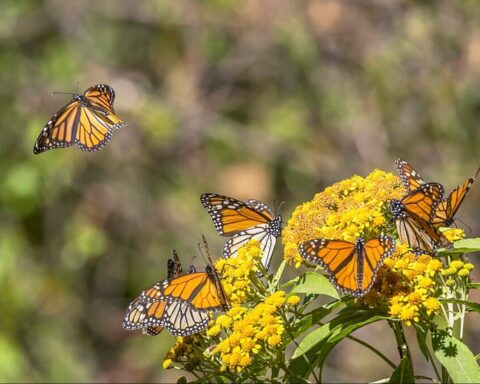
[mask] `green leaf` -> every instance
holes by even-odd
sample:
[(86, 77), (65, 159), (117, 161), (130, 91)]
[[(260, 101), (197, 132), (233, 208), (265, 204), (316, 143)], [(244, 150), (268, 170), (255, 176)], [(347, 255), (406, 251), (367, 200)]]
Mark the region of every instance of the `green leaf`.
[(331, 283), (324, 275), (314, 272), (307, 272), (300, 276), (295, 279), (288, 282), (281, 287), (283, 288), (289, 286), (294, 285), (290, 293), (300, 293), (313, 294), (324, 295), (339, 299), (339, 295), (336, 289)]
[(426, 339), (427, 335), (427, 331), (422, 329), (419, 325), (415, 325), (416, 335), (417, 340), (419, 347), (427, 362), (430, 361), (430, 356), (428, 347)]
[(401, 360), (400, 364), (394, 371), (389, 381), (390, 384), (405, 383), (415, 383), (415, 379), (411, 365), (406, 357)]
[(297, 337), (302, 334), (302, 333), (316, 324), (323, 318), (327, 316), (341, 305), (343, 305), (343, 301), (335, 301), (314, 310), (306, 314), (304, 314), (302, 318), (292, 325), (294, 337)]
[(444, 249), (438, 252), (443, 253), (467, 253), (480, 251), (480, 238), (470, 238), (468, 239), (463, 239), (455, 242), (454, 244), (454, 248), (450, 250)]
[(282, 275), (286, 265), (286, 261), (284, 259), (280, 265), (277, 270), (277, 271), (272, 280), (271, 286), (276, 286), (278, 283)]
[(314, 368), (318, 366), (322, 366), (326, 358), (335, 345), (354, 331), (366, 325), (387, 318), (383, 315), (380, 315), (374, 311), (370, 310), (366, 310), (356, 307), (349, 307), (340, 312), (333, 320), (319, 328), (307, 336), (302, 340), (290, 361), (289, 370), (298, 377), (308, 378)]
[(480, 368), (473, 354), (468, 347), (459, 340), (454, 337), (449, 335), (444, 331), (434, 331), (432, 334), (432, 343), (435, 354), (440, 363), (444, 366), (454, 383), (480, 383)]
[(472, 302), (455, 299), (442, 299), (444, 300), (439, 300), (443, 303), (451, 303), (464, 305), (466, 307), (470, 310), (475, 312), (480, 313), (480, 304)]
[(480, 283), (470, 283), (469, 282), (468, 287), (471, 289), (480, 289)]

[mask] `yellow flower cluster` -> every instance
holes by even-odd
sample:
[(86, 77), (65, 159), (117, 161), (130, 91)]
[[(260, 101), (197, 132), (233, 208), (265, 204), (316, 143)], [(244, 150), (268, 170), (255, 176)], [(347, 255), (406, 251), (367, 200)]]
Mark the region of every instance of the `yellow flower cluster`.
[(216, 320), (214, 325), (207, 331), (207, 336), (216, 336), (223, 331), (229, 336), (220, 342), (212, 352), (212, 355), (219, 354), (222, 365), (221, 370), (235, 371), (239, 372), (253, 362), (253, 357), (263, 349), (269, 349), (279, 346), (282, 342), (282, 337), (285, 327), (282, 318), (278, 313), (278, 309), (286, 304), (296, 305), (299, 301), (298, 296), (292, 296), (286, 299), (284, 291), (276, 291), (261, 302), (251, 309), (246, 308), (239, 305), (235, 305), (224, 315), (219, 316)]
[(451, 288), (455, 286), (458, 283), (462, 282), (462, 280), (470, 278), (470, 272), (474, 269), (474, 265), (470, 263), (465, 263), (460, 260), (453, 260), (446, 269), (442, 270), (442, 275), (445, 279), (445, 285)]
[(423, 318), (438, 314), (441, 308), (439, 298), (441, 294), (441, 279), (444, 269), (440, 260), (429, 255), (422, 255), (418, 256), (408, 251), (406, 246), (400, 245), (394, 255), (385, 259), (385, 263), (379, 272), (375, 285), (363, 300), (366, 304), (378, 306), (383, 303), (388, 305), (390, 315), (402, 321), (409, 326)]
[(237, 257), (225, 259), (221, 258), (215, 261), (215, 266), (222, 276), (222, 285), (231, 305), (242, 303), (246, 300), (248, 296), (252, 291), (250, 276), (251, 271), (258, 271), (261, 257), (261, 252), (258, 240), (251, 240), (244, 246), (239, 249), (237, 253)]
[(388, 200), (393, 199), (399, 199), (406, 193), (398, 177), (391, 173), (387, 173), (380, 170), (375, 170), (366, 177), (354, 176), (348, 179), (338, 182), (327, 188), (322, 192), (315, 195), (312, 201), (304, 203), (296, 208), (282, 234), (282, 240), (285, 247), (285, 259), (299, 267), (303, 260), (297, 251), (298, 243), (316, 238), (340, 239), (353, 242), (360, 236), (367, 238), (377, 236), (383, 232), (387, 232), (388, 221), (385, 215), (388, 211)]

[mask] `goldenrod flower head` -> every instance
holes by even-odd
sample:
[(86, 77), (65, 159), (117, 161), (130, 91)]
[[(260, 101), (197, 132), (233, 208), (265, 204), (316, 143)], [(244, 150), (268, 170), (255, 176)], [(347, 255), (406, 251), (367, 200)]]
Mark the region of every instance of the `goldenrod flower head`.
[(221, 332), (222, 328), (220, 325), (217, 324), (212, 326), (207, 330), (207, 336), (215, 336), (219, 334)]
[(445, 281), (445, 285), (449, 287), (453, 287), (455, 284), (455, 280), (451, 278), (450, 278)]
[(459, 275), (457, 276), (464, 277), (468, 277), (470, 274), (470, 270), (466, 269), (467, 268), (463, 268), (459, 270), (457, 274)]
[(292, 306), (296, 306), (300, 303), (301, 299), (299, 296), (296, 295), (292, 295), (287, 298), (287, 304)]
[(284, 255), (286, 260), (298, 267), (303, 261), (297, 250), (298, 244), (304, 241), (317, 238), (340, 239), (353, 242), (359, 237), (371, 238), (387, 232), (388, 221), (386, 217), (388, 210), (388, 200), (393, 199), (400, 199), (405, 193), (397, 176), (379, 170), (375, 170), (366, 177), (354, 176), (348, 179), (338, 182), (327, 188), (322, 192), (315, 195), (312, 200), (301, 205), (296, 208), (282, 233), (282, 241), (285, 246)]
[(471, 263), (465, 263), (464, 268), (470, 270), (470, 271), (474, 269), (474, 265)]
[(212, 352), (214, 354), (220, 354), (220, 360), (222, 363), (222, 371), (227, 370), (237, 372), (252, 363), (253, 359), (253, 355), (257, 354), (262, 348), (273, 348), (280, 344), (285, 329), (282, 318), (277, 312), (279, 308), (286, 305), (285, 291), (276, 291), (252, 308), (242, 307), (238, 304), (235, 305), (224, 315), (219, 316), (211, 329), (220, 326), (225, 332), (227, 336), (224, 340), (220, 341), (216, 347)]
[(430, 315), (433, 313), (438, 313), (440, 309), (440, 303), (436, 298), (430, 297), (424, 302), (424, 306), (426, 310), (428, 315)]
[(406, 325), (410, 325), (421, 320), (425, 315), (438, 314), (439, 308), (432, 304), (437, 303), (441, 290), (437, 289), (441, 282), (440, 275), (445, 273), (441, 261), (429, 255), (422, 255), (418, 256), (405, 250), (400, 245), (393, 255), (386, 259), (378, 274), (374, 287), (365, 298), (364, 302), (370, 306), (388, 305), (390, 316), (402, 320)]
[(465, 236), (464, 230), (460, 228), (448, 228), (443, 230), (443, 234), (450, 242), (454, 242), (463, 239)]
[(464, 263), (462, 261), (458, 260), (453, 260), (450, 264), (449, 266), (451, 269), (456, 271), (460, 269), (464, 266)]
[(215, 266), (218, 271), (221, 271), (223, 288), (231, 305), (242, 303), (246, 300), (248, 295), (252, 292), (250, 276), (251, 271), (258, 271), (258, 267), (261, 259), (261, 252), (258, 240), (252, 240), (237, 251), (237, 257), (225, 259), (221, 258), (215, 261)]

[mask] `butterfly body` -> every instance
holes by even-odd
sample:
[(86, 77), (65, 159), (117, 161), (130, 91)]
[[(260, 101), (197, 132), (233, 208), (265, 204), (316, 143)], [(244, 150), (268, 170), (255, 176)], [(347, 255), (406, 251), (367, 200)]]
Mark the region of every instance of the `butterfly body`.
[(383, 263), (384, 259), (392, 254), (395, 249), (395, 242), (389, 237), (381, 235), (380, 237), (366, 241), (360, 237), (353, 243), (341, 240), (315, 239), (299, 244), (299, 252), (302, 257), (312, 262), (321, 266), (326, 271), (334, 285), (339, 289), (355, 297), (361, 297), (367, 294), (375, 281), (379, 269)]
[(233, 198), (213, 193), (205, 193), (201, 195), (201, 202), (211, 217), (217, 232), (222, 236), (231, 237), (225, 244), (223, 254), (225, 258), (236, 257), (237, 253), (240, 248), (251, 240), (258, 240), (262, 251), (262, 262), (266, 270), (269, 268), (276, 240), (281, 234), (282, 217), (279, 215), (275, 215), (267, 205), (257, 200), (251, 199), (244, 202), (237, 200)]
[(33, 150), (34, 154), (38, 154), (51, 149), (62, 148), (74, 145), (85, 151), (96, 151), (100, 149), (110, 140), (111, 136), (116, 129), (126, 126), (127, 125), (116, 116), (113, 107), (113, 103), (115, 96), (114, 89), (107, 85), (99, 84), (89, 88), (82, 94), (74, 94), (71, 101), (58, 111), (49, 121), (44, 128), (35, 142)]

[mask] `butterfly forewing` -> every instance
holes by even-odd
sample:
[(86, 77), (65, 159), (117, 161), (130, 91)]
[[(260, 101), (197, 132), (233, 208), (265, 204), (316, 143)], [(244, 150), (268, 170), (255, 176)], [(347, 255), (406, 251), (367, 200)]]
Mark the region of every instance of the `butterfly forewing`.
[(379, 269), (383, 263), (384, 259), (392, 255), (395, 250), (395, 243), (392, 238), (385, 236), (381, 236), (378, 238), (372, 239), (366, 242), (364, 246), (362, 283), (360, 288), (362, 292), (368, 292), (374, 282)]
[(408, 214), (422, 220), (429, 222), (435, 216), (435, 212), (443, 197), (443, 193), (444, 191), (443, 186), (437, 183), (429, 183), (423, 185), (414, 191), (411, 192), (402, 198), (401, 202)]
[(465, 181), (464, 184), (458, 187), (451, 192), (447, 199), (446, 199), (440, 203), (431, 222), (436, 227), (449, 226), (453, 223), (455, 216), (463, 201), (467, 193), (470, 189), (476, 178), (480, 170), (480, 167), (472, 178), (470, 178)]
[(418, 172), (407, 162), (396, 157), (395, 164), (398, 172), (401, 178), (405, 188), (408, 191), (413, 191), (417, 189), (425, 183), (425, 182)]

